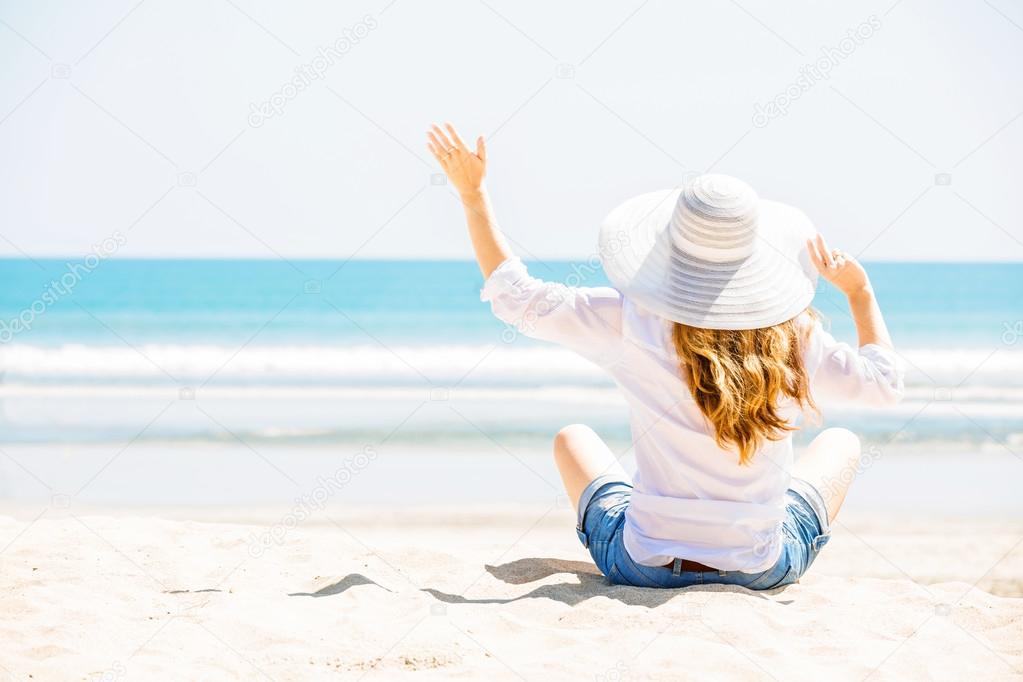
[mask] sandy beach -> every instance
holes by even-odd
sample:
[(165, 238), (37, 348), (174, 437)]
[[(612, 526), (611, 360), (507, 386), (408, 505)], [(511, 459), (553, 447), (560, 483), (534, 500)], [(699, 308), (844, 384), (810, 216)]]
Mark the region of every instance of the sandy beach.
[[(506, 681), (1023, 681), (1023, 115), (1023, 1), (818, 3), (720, 2), (683, 3), (415, 2), (57, 2), (0, 5), (0, 488), (0, 682), (424, 680)], [(823, 490), (848, 491), (822, 554), (797, 583), (764, 593), (713, 583), (675, 590), (612, 586), (575, 535), (574, 485), (612, 463), (594, 439), (564, 437), (569, 424), (590, 426), (638, 486), (629, 514), (632, 553), (748, 567), (774, 531), (792, 455), (835, 464), (801, 472)]]
[(60, 500), (37, 517), (0, 519), (0, 613), (0, 678), (13, 680), (230, 679), (314, 680), (319, 679), (667, 679), (1021, 679), (1023, 672), (1023, 526), (1021, 522), (851, 515), (837, 527), (831, 544), (801, 583), (764, 594), (719, 585), (670, 591), (608, 586), (574, 537), (571, 511), (563, 508), (473, 506), (387, 510), (366, 506), (334, 509), (295, 523), (271, 509), (59, 509)]

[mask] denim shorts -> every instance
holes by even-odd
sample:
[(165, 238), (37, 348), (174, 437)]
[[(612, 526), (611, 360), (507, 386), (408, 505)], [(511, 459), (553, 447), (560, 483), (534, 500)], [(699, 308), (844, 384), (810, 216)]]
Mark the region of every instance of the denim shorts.
[(632, 484), (615, 477), (602, 475), (590, 483), (580, 497), (577, 533), (582, 543), (589, 551), (596, 565), (612, 584), (659, 588), (679, 588), (702, 584), (730, 584), (757, 590), (768, 590), (796, 582), (810, 566), (831, 536), (825, 503), (819, 492), (805, 480), (793, 478), (786, 494), (786, 516), (782, 524), (782, 551), (774, 566), (762, 572), (748, 573), (737, 571), (673, 571), (672, 566), (658, 567), (643, 566), (632, 560), (623, 543), (625, 513), (631, 500)]

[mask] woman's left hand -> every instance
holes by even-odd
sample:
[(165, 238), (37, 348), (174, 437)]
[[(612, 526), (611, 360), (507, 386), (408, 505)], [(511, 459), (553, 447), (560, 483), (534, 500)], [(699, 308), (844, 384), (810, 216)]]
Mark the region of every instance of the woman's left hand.
[(486, 171), (486, 148), (482, 135), (477, 139), (475, 153), (467, 147), (451, 123), (445, 123), (445, 130), (434, 123), (428, 133), (428, 149), (440, 164), (450, 182), (462, 196), (470, 195), (481, 191)]
[(853, 257), (837, 249), (830, 249), (822, 236), (818, 233), (813, 240), (807, 239), (806, 244), (811, 261), (820, 274), (848, 297), (862, 291), (871, 289), (868, 275), (862, 265)]

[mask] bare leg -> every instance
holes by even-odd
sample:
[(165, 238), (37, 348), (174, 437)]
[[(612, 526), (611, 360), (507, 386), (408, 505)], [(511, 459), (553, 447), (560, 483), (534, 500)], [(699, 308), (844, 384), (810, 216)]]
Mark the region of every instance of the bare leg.
[(599, 436), (590, 427), (580, 424), (574, 424), (565, 427), (558, 432), (554, 440), (554, 458), (559, 470), (566, 492), (574, 507), (578, 507), (579, 498), (586, 486), (599, 475), (616, 475), (627, 481), (630, 479), (611, 451)]
[(844, 501), (848, 489), (859, 470), (859, 462), (861, 454), (859, 438), (849, 430), (842, 428), (829, 428), (821, 432), (812, 442), (795, 464), (793, 475), (809, 482), (820, 492), (825, 501), (829, 516), (829, 520), (833, 523)]

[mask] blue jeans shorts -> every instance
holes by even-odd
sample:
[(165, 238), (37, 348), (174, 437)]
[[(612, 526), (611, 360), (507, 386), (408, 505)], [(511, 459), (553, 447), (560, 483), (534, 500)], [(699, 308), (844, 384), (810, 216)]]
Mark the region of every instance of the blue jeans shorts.
[(754, 573), (735, 571), (673, 571), (672, 566), (658, 567), (643, 566), (632, 560), (623, 543), (625, 513), (631, 500), (632, 484), (615, 477), (602, 475), (590, 483), (580, 497), (577, 533), (582, 543), (589, 551), (596, 565), (612, 584), (659, 588), (679, 588), (702, 584), (732, 584), (755, 590), (768, 590), (796, 582), (810, 566), (831, 536), (826, 506), (820, 493), (807, 481), (793, 478), (786, 494), (786, 516), (782, 524), (782, 551), (775, 565), (765, 571)]

